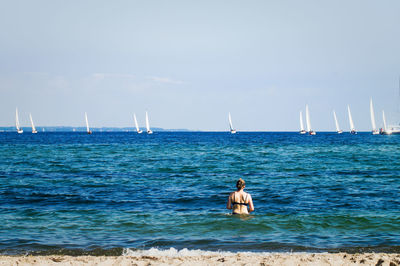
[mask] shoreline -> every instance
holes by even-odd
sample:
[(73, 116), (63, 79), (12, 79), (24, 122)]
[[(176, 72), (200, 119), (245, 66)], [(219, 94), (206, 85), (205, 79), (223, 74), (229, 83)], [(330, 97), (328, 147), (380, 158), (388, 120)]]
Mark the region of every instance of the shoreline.
[(263, 253), (239, 252), (235, 253), (215, 252), (208, 254), (198, 254), (200, 255), (189, 254), (185, 255), (181, 254), (156, 254), (152, 255), (148, 254), (138, 254), (115, 256), (76, 256), (58, 255), (36, 256), (29, 255), (27, 256), (17, 256), (0, 255), (0, 265), (100, 265), (202, 265), (355, 265), (388, 265), (393, 266), (400, 265), (400, 253), (357, 253), (353, 254), (347, 253)]

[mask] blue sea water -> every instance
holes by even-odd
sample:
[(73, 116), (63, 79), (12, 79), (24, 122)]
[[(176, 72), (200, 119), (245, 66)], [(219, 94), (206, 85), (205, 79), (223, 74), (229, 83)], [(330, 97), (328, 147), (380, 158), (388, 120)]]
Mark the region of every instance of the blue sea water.
[[(151, 135), (128, 132), (112, 133), (45, 133), (34, 134), (0, 133), (0, 239), (0, 254), (121, 254), (123, 248), (140, 249), (158, 248), (195, 249), (218, 251), (400, 251), (400, 136), (374, 136), (369, 133), (350, 134), (322, 133), (312, 136), (281, 132), (241, 132), (237, 134), (201, 132), (156, 132)], [(232, 216), (226, 208), (227, 197), (235, 188), (236, 180), (241, 177), (246, 180), (246, 191), (252, 194), (256, 211), (250, 216)]]

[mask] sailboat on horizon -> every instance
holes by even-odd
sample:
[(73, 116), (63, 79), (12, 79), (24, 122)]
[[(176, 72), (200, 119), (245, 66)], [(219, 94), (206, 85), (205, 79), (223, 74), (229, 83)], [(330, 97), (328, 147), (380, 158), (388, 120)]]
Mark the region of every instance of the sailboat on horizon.
[(237, 131), (233, 128), (231, 116), (230, 111), (228, 114), (229, 125), (230, 127), (230, 132), (231, 134), (235, 134)]
[(316, 132), (312, 130), (311, 125), (309, 112), (308, 105), (306, 105), (306, 121), (307, 131), (309, 135), (316, 135)]
[(375, 135), (379, 134), (379, 132), (377, 128), (376, 127), (374, 112), (372, 98), (370, 98), (370, 114), (372, 129), (372, 134)]
[(32, 129), (32, 133), (35, 134), (37, 133), (37, 131), (34, 125), (33, 120), (31, 114), (29, 114), (31, 125)]
[(336, 110), (333, 110), (333, 114), (335, 122), (336, 130), (336, 131), (338, 134), (342, 134), (344, 132), (340, 129), (339, 125), (335, 111)]
[(146, 128), (147, 134), (152, 134), (153, 132), (150, 128), (148, 114), (146, 110)]
[(300, 111), (300, 117), (299, 115), (300, 123), (300, 129), (299, 133), (302, 134), (306, 134), (306, 132), (304, 128), (302, 113), (302, 111)]
[(393, 131), (387, 127), (386, 119), (384, 110), (382, 110), (383, 127), (384, 128), (381, 128), (379, 133), (382, 135), (392, 135), (393, 133)]
[(18, 134), (22, 134), (23, 132), (22, 128), (20, 128), (19, 118), (18, 114), (18, 110), (16, 107), (16, 126), (17, 132)]
[[(385, 127), (384, 131), (385, 131), (387, 135), (399, 135), (400, 133), (400, 123), (390, 124), (386, 126)], [(398, 113), (400, 110), (400, 75), (399, 78), (399, 95), (398, 93), (399, 107), (398, 105), (399, 110)], [(386, 124), (386, 121), (385, 122)]]
[(136, 132), (139, 134), (143, 133), (141, 132), (143, 131), (139, 129), (141, 128), (139, 128), (136, 116), (135, 112), (134, 115), (134, 121), (136, 129)]
[(349, 122), (350, 126), (350, 134), (357, 134), (357, 132), (355, 128), (354, 123), (352, 118), (350, 108), (348, 104), (347, 108), (348, 106), (347, 110), (348, 109)]
[(92, 131), (90, 130), (88, 120), (87, 114), (85, 111), (85, 117), (87, 132), (87, 134), (92, 134)]

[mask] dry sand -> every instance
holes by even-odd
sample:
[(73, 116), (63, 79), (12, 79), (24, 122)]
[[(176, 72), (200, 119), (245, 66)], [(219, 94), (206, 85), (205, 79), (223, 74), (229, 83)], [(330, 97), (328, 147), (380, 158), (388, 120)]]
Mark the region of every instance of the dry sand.
[(60, 256), (56, 255), (52, 256), (0, 256), (0, 265), (91, 265), (187, 265), (193, 266), (196, 265), (386, 265), (391, 266), (400, 265), (400, 254), (374, 253), (353, 254), (341, 253), (336, 253), (332, 254), (326, 253), (265, 253), (261, 254), (249, 253), (236, 253), (232, 255), (223, 254), (219, 255), (177, 256), (118, 256), (114, 257), (110, 256)]

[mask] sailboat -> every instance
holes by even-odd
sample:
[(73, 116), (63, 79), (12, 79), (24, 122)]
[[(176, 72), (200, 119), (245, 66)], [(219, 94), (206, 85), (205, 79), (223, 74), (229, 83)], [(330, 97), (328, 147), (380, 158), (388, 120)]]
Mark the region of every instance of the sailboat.
[(150, 128), (148, 116), (148, 114), (146, 110), (146, 128), (147, 134), (152, 134), (153, 133)]
[(37, 133), (37, 131), (34, 125), (33, 120), (31, 114), (29, 114), (31, 125), (32, 129), (32, 133), (35, 134)]
[(233, 134), (235, 134), (237, 131), (233, 128), (231, 116), (230, 112), (229, 111), (228, 116), (230, 129), (230, 133)]
[(18, 114), (18, 110), (16, 107), (16, 125), (17, 133), (21, 134), (22, 133), (23, 133), (22, 127), (21, 129), (20, 126)]
[(347, 107), (348, 111), (349, 120), (350, 128), (350, 134), (357, 134), (357, 131), (355, 129), (351, 114), (351, 113), (349, 105), (347, 106), (348, 108)]
[(303, 120), (302, 115), (302, 111), (300, 111), (300, 118), (299, 116), (300, 120), (300, 129), (299, 133), (301, 134), (305, 134), (306, 132), (304, 128)]
[[(387, 134), (394, 135), (399, 135), (400, 133), (400, 123), (398, 124), (390, 124), (386, 127), (385, 125), (385, 132), (387, 132)], [(400, 76), (399, 78), (399, 98), (400, 96)], [(400, 98), (399, 99), (400, 101)], [(386, 124), (386, 121), (385, 122)]]
[(387, 128), (386, 120), (384, 110), (382, 110), (383, 126), (384, 127), (380, 129), (380, 134), (383, 135), (391, 135), (392, 133), (392, 131)]
[(372, 134), (375, 135), (379, 134), (379, 132), (376, 127), (375, 120), (373, 105), (372, 98), (370, 98), (370, 113), (372, 129)]
[(137, 119), (135, 113), (134, 115), (134, 119), (136, 130), (138, 134), (142, 133), (142, 129), (141, 131), (138, 125)]
[(334, 110), (333, 109), (333, 114), (335, 122), (336, 130), (337, 133), (340, 134), (344, 132), (340, 129), (336, 114)]
[(86, 122), (87, 134), (92, 134), (92, 131), (90, 130), (87, 116), (87, 114), (85, 111), (85, 118)]
[(307, 131), (309, 135), (316, 135), (316, 132), (311, 129), (311, 125), (309, 112), (308, 105), (306, 105), (306, 121)]

